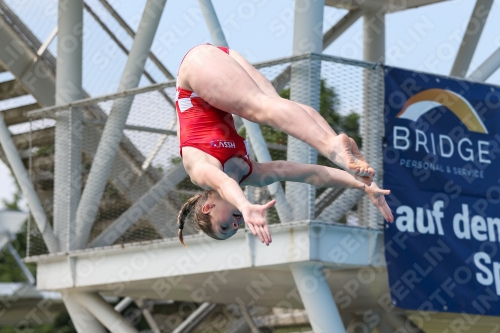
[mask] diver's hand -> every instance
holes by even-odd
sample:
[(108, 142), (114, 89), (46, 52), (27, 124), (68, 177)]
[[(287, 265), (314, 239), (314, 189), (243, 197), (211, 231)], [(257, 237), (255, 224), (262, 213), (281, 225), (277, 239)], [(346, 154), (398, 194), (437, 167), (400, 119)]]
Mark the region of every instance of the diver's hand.
[(390, 190), (385, 190), (381, 189), (377, 186), (375, 182), (372, 182), (370, 186), (365, 186), (364, 190), (366, 194), (367, 194), (374, 205), (388, 222), (393, 222), (394, 220), (393, 215), (390, 208), (387, 203), (384, 196), (390, 194)]
[(241, 210), (245, 223), (247, 224), (254, 236), (258, 236), (261, 242), (269, 245), (272, 241), (269, 229), (266, 222), (265, 215), (266, 211), (270, 208), (274, 206), (276, 202), (275, 200), (271, 200), (271, 201), (264, 205), (250, 204), (245, 207)]

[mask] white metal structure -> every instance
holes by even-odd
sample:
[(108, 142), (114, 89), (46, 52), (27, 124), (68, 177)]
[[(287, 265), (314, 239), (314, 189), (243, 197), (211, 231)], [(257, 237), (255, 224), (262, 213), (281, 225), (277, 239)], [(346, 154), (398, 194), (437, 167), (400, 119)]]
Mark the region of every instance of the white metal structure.
[[(50, 254), (29, 257), (28, 261), (38, 263), (37, 287), (41, 290), (60, 291), (79, 332), (138, 332), (119, 312), (127, 303), (144, 298), (194, 301), (203, 304), (175, 330), (183, 333), (218, 303), (269, 307), (306, 308), (314, 332), (344, 332), (346, 322), (362, 324), (361, 312), (372, 311), (379, 314), (378, 331), (384, 332), (401, 327), (408, 321), (402, 310), (394, 309), (387, 298), (388, 292), (381, 231), (377, 229), (378, 214), (365, 198), (360, 207), (364, 227), (352, 227), (324, 222), (323, 218), (329, 210), (337, 214), (336, 221), (360, 199), (359, 191), (345, 191), (315, 219), (315, 188), (306, 185), (289, 183), (285, 194), (281, 185), (269, 186), (269, 192), (279, 200), (278, 215), (283, 223), (270, 226), (274, 236), (272, 247), (264, 247), (249, 232), (239, 233), (225, 242), (217, 242), (201, 235), (186, 236), (187, 250), (179, 246), (176, 238), (116, 245), (112, 245), (146, 214), (156, 227), (165, 217), (156, 207), (160, 205), (171, 215), (175, 214), (165, 197), (187, 176), (182, 166), (173, 167), (152, 183), (148, 181), (156, 175), (150, 167), (151, 160), (144, 160), (138, 168), (120, 148), (129, 144), (122, 139), (123, 130), (140, 128), (126, 123), (138, 84), (166, 1), (148, 0), (132, 45), (115, 101), (109, 113), (98, 119), (88, 118), (85, 108), (113, 98), (76, 102), (86, 96), (81, 83), (81, 45), (66, 53), (63, 42), (68, 38), (78, 38), (78, 29), (73, 28), (82, 22), (84, 0), (59, 1), (58, 40), (57, 76), (49, 75), (30, 85), (23, 79), (37, 67), (50, 67), (50, 61), (42, 61), (48, 44), (44, 43), (35, 51), (21, 43), (22, 52), (13, 60), (13, 54), (0, 48), (0, 64), (32, 89), (31, 93), (41, 106), (63, 105), (59, 108), (34, 112), (23, 115), (35, 118), (50, 115), (56, 119), (55, 148), (54, 232), (50, 225), (4, 120), (0, 116), (0, 140), (5, 155), (21, 187)], [(319, 109), (321, 58), (303, 53), (320, 53), (362, 15), (364, 24), (364, 61), (383, 62), (385, 54), (385, 13), (431, 4), (441, 0), (410, 0), (398, 2), (387, 0), (353, 1), (330, 0), (310, 2), (296, 0), (293, 55), (297, 56), (272, 82), (279, 91), (289, 84), (292, 99)], [(125, 193), (131, 204), (120, 216), (107, 225), (89, 243), (89, 238), (108, 179), (118, 185), (122, 175), (116, 169), (118, 159), (129, 161), (128, 168), (135, 177), (129, 187), (116, 185), (119, 193)], [(228, 45), (211, 0), (198, 0), (215, 44)], [(317, 22), (322, 22), (324, 5), (346, 7), (349, 13), (321, 37)], [(287, 156), (291, 160), (315, 164), (317, 154), (313, 149), (288, 137)], [(465, 38), (451, 74), (460, 75), (467, 69), (479, 36)], [(265, 161), (271, 158), (259, 127), (243, 120), (258, 160)], [(365, 127), (362, 134), (367, 144), (363, 147), (370, 165), (381, 166), (377, 134)], [(483, 81), (500, 66), (498, 51), (470, 76)], [(82, 151), (94, 159), (80, 200), (79, 191)], [(0, 39), (4, 46), (21, 39), (2, 16)], [(97, 141), (93, 146), (87, 143), (85, 128), (82, 123), (104, 126), (104, 130), (91, 132)], [(382, 116), (364, 107), (364, 121), (382, 126)], [(108, 295), (127, 297), (115, 310), (101, 297)], [(364, 75), (365, 83), (380, 80), (375, 70)], [(148, 88), (152, 91), (173, 87), (175, 83), (171, 81)], [(492, 1), (478, 0), (477, 5), (491, 6)], [(367, 88), (364, 92), (365, 104), (372, 98)], [(155, 130), (165, 136), (172, 134), (170, 130)], [(170, 230), (164, 230), (163, 237), (176, 235)], [(71, 83), (71, 95), (62, 87)], [(151, 329), (158, 331), (155, 323), (151, 320)], [(143, 131), (156, 131), (142, 126)], [(438, 314), (432, 318), (447, 318)]]

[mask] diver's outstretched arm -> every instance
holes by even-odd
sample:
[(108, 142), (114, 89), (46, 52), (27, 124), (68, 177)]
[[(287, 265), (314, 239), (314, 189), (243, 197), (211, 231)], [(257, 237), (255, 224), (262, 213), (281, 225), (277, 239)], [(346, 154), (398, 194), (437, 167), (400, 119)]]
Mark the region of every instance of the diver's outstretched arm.
[(252, 162), (253, 168), (253, 172), (241, 185), (265, 186), (278, 181), (288, 181), (306, 183), (318, 187), (330, 187), (353, 188), (363, 190), (369, 196), (371, 201), (387, 221), (393, 222), (393, 216), (384, 196), (390, 194), (390, 190), (385, 190), (381, 189), (373, 182), (368, 186), (354, 178), (353, 176), (343, 170), (312, 164), (303, 164), (287, 161), (271, 161), (273, 162), (262, 163)]

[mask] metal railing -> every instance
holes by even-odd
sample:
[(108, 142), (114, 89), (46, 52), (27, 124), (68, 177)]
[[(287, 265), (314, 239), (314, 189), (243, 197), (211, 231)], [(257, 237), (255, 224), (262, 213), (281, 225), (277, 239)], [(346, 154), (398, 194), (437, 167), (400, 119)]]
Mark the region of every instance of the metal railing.
[[(50, 221), (52, 205), (52, 179), (53, 165), (47, 162), (53, 158), (53, 145), (39, 132), (51, 130), (46, 128), (37, 128), (38, 122), (55, 117), (57, 111), (80, 108), (84, 113), (82, 147), (82, 176), (83, 187), (106, 121), (105, 116), (96, 119), (95, 110), (104, 115), (109, 113), (114, 103), (127, 96), (134, 98), (122, 139), (103, 198), (100, 203), (89, 241), (89, 246), (100, 246), (173, 237), (177, 235), (176, 220), (178, 211), (185, 200), (201, 189), (190, 183), (180, 163), (178, 140), (173, 129), (176, 119), (175, 109), (164, 99), (163, 94), (175, 99), (175, 81), (171, 81), (108, 95), (80, 100), (67, 105), (50, 107), (26, 112), (25, 116), (31, 120), (30, 138), (32, 165), (32, 178)], [(299, 55), (256, 64), (257, 68), (272, 82), (294, 63), (314, 60), (321, 68), (321, 88), (313, 92), (321, 95), (320, 112), (335, 130), (360, 137), (363, 153), (378, 170), (381, 177), (380, 161), (381, 137), (383, 132), (382, 111), (383, 96), (382, 73), (378, 64), (369, 63), (315, 54)], [(367, 210), (360, 200), (360, 192), (354, 190), (316, 189), (316, 219), (329, 222), (358, 224), (376, 228), (382, 219)], [(287, 135), (266, 126), (260, 126), (272, 159), (286, 159)], [(46, 250), (36, 226), (31, 225), (29, 244), (29, 256), (43, 254)], [(251, 188), (253, 201), (262, 202), (269, 198), (269, 190)], [(279, 223), (276, 211), (270, 210), (267, 217), (270, 223)], [(289, 96), (289, 86), (280, 81), (283, 97)], [(318, 163), (333, 166), (326, 158), (318, 157)], [(184, 230), (187, 234), (196, 232), (191, 226)], [(106, 241), (104, 236), (112, 231), (114, 235)], [(118, 220), (121, 228), (115, 227)]]

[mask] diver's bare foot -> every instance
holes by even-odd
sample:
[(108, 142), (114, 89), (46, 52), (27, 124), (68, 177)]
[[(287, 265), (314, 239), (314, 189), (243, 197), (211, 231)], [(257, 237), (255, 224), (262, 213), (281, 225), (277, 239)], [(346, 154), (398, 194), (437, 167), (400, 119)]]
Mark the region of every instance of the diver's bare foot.
[(349, 138), (349, 139), (351, 143), (351, 151), (354, 157), (359, 160), (367, 164), (369, 170), (367, 171), (371, 174), (368, 176), (358, 177), (360, 178), (359, 180), (368, 185), (370, 185), (376, 172), (375, 171), (374, 169), (369, 166), (364, 157), (361, 153), (355, 141), (351, 138)]
[[(356, 177), (373, 177), (375, 173), (373, 169), (363, 160), (356, 158), (353, 153), (351, 140), (346, 134), (340, 134), (333, 138), (331, 147), (332, 153), (330, 154), (332, 162), (333, 162), (351, 174)], [(362, 156), (356, 146), (358, 156)]]

